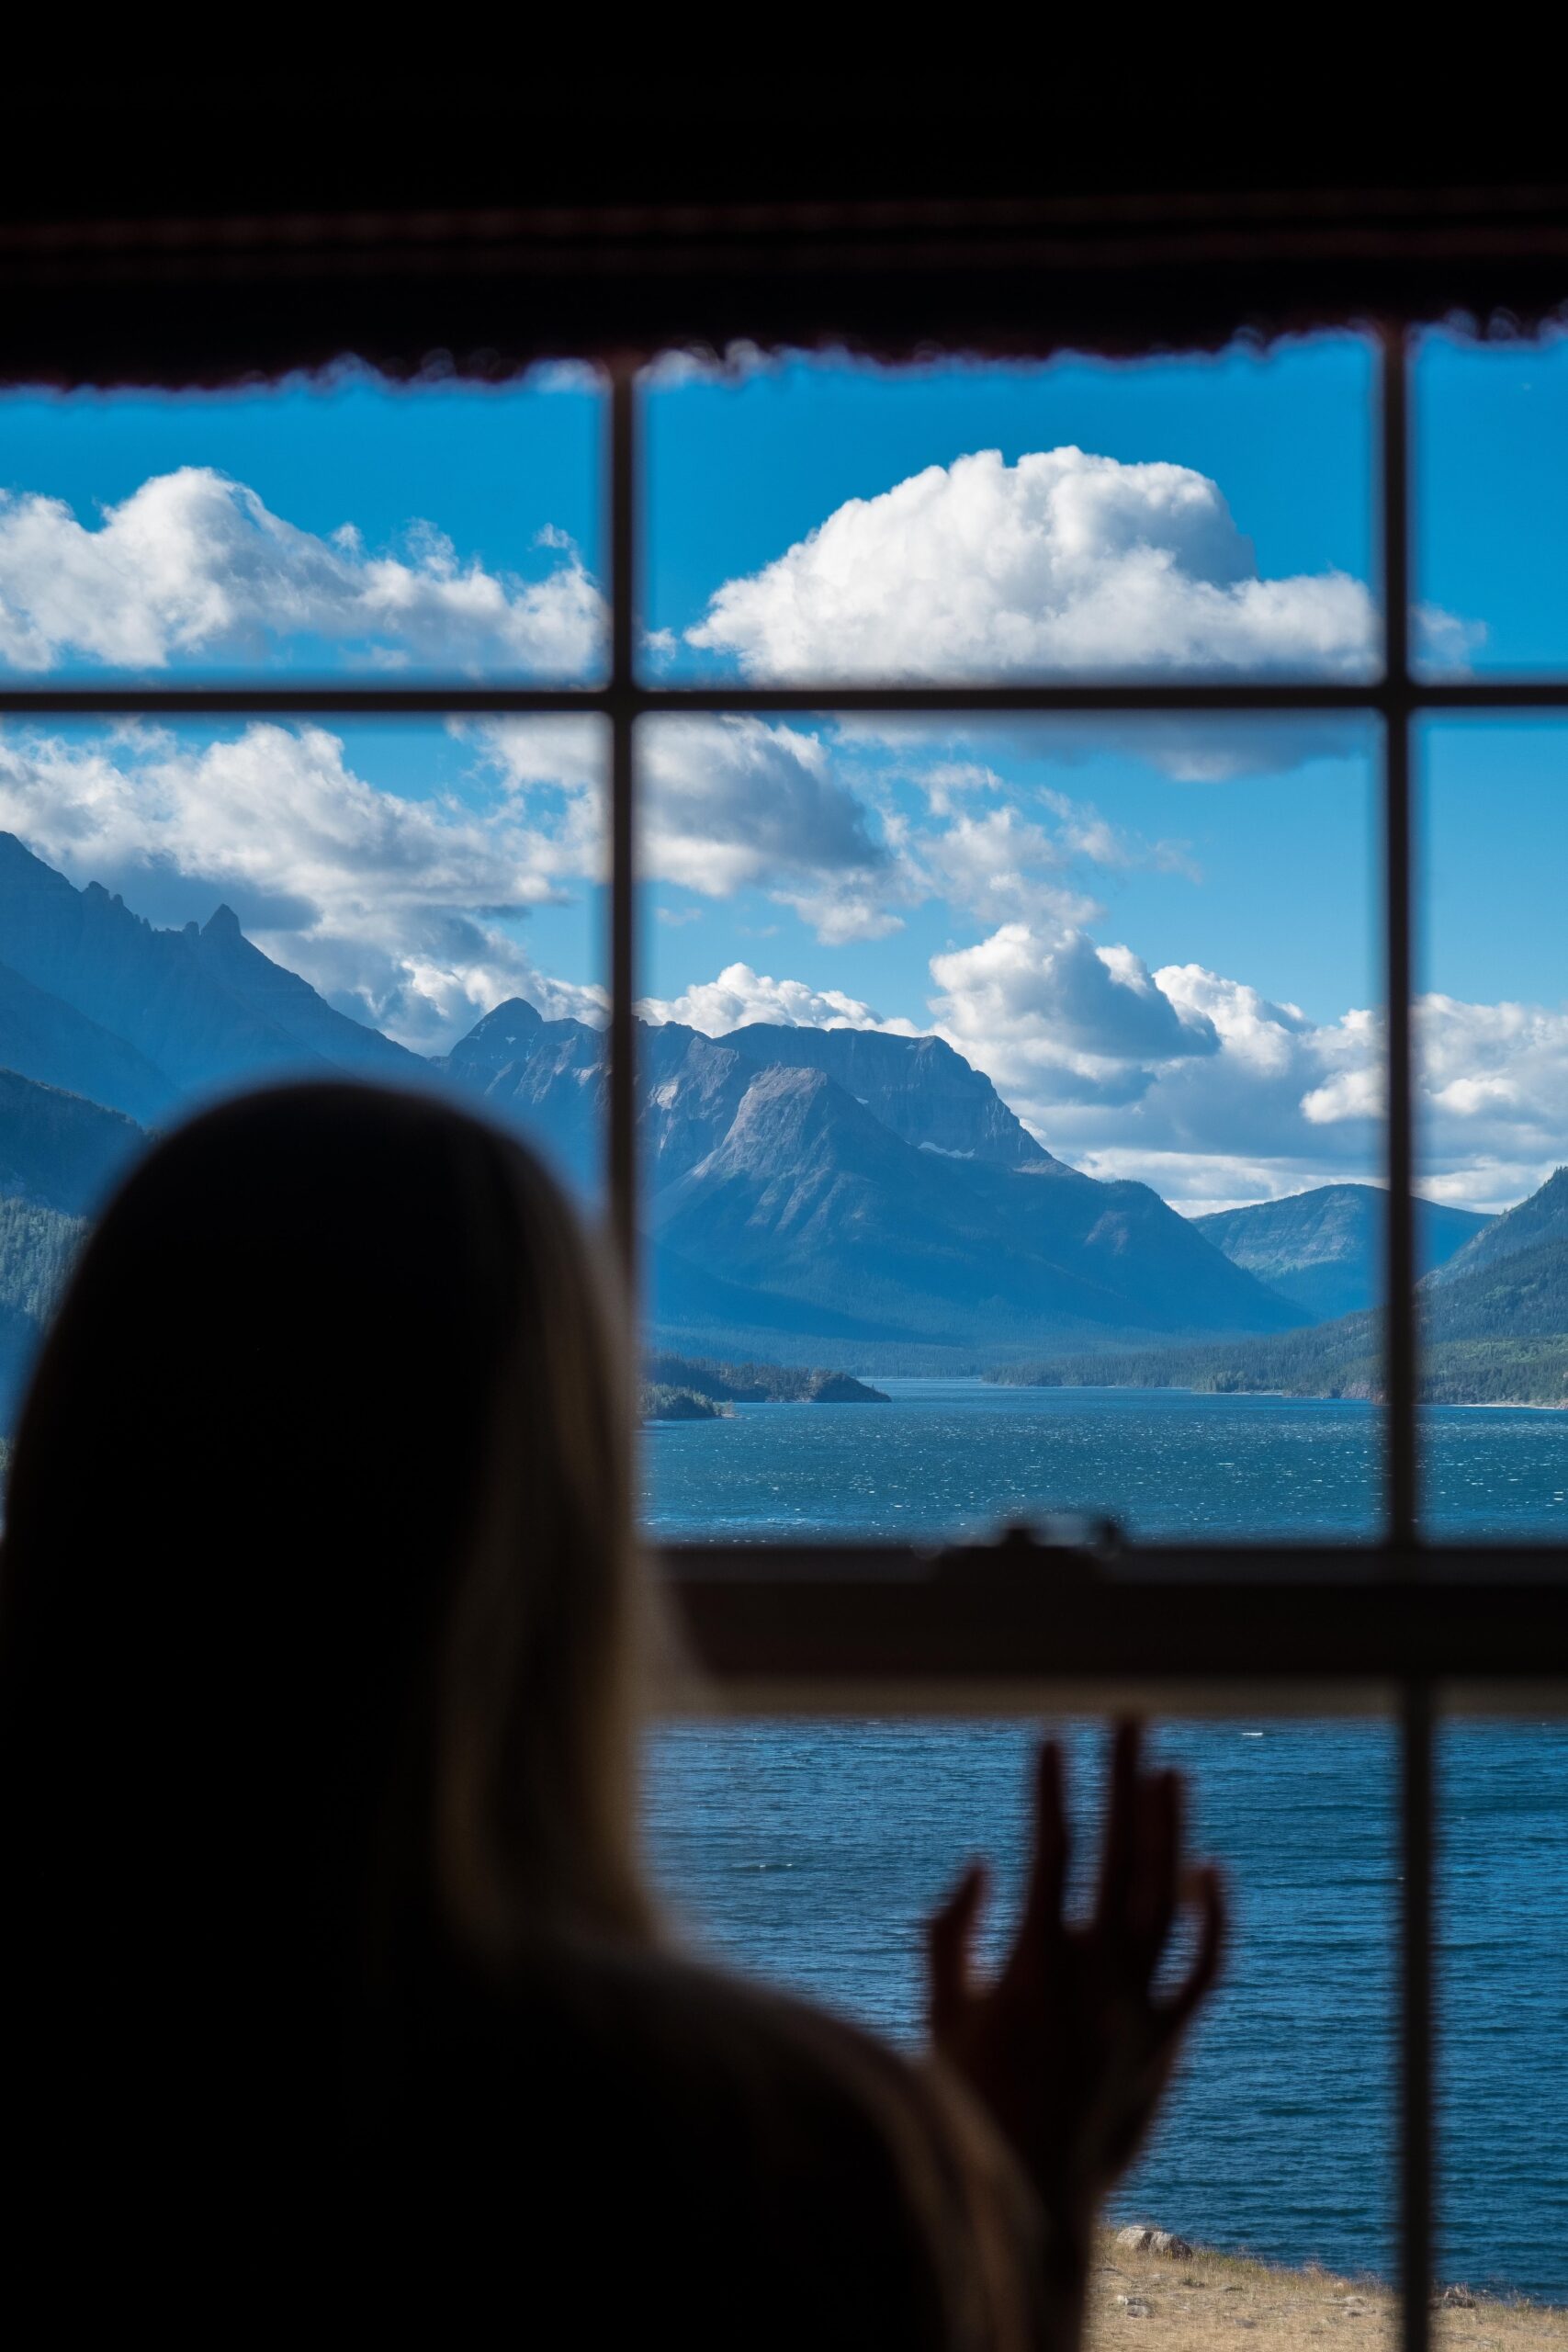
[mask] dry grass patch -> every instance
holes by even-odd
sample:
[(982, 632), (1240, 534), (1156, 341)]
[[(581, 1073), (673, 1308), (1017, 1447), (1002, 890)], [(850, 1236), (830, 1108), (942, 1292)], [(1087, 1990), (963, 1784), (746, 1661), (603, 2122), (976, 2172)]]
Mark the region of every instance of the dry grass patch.
[[(1089, 2334), (1092, 2352), (1398, 2352), (1400, 2300), (1378, 2280), (1342, 2278), (1314, 2266), (1295, 2270), (1194, 2246), (1187, 2255), (1141, 2250), (1105, 2232), (1091, 2289)], [(1469, 2305), (1445, 2305), (1432, 2313), (1436, 2352), (1568, 2352), (1568, 2309), (1476, 2294)]]

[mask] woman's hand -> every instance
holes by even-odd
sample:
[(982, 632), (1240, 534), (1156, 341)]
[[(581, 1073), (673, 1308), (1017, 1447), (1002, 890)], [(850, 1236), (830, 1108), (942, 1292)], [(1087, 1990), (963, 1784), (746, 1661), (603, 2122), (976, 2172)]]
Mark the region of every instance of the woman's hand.
[[(936, 2051), (968, 2081), (1021, 2157), (1066, 2243), (1084, 2248), (1097, 2205), (1139, 2149), (1169, 2078), (1185, 2030), (1214, 1982), (1224, 1937), (1224, 1907), (1219, 1874), (1212, 1864), (1184, 1874), (1181, 1857), (1184, 1784), (1176, 1771), (1142, 1770), (1140, 1728), (1122, 1724), (1113, 1738), (1109, 1815), (1098, 1895), (1091, 1918), (1071, 1925), (1062, 1911), (1070, 1849), (1061, 1750), (1055, 1741), (1043, 1744), (1038, 1765), (1032, 1860), (1022, 1915), (1012, 1949), (995, 1981), (976, 1984), (970, 1949), (988, 1883), (985, 1864), (973, 1863), (928, 1925), (930, 2024)], [(1193, 1901), (1199, 1916), (1197, 1949), (1187, 1975), (1174, 1990), (1156, 1996), (1152, 1985), (1184, 1898)]]

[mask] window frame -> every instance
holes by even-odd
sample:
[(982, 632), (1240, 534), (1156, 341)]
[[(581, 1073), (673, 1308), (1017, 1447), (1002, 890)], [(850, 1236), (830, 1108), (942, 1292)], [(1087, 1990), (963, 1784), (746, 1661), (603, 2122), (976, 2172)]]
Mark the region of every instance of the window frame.
[[(1431, 711), (1568, 711), (1568, 679), (1425, 682), (1411, 672), (1410, 332), (1385, 322), (1376, 332), (1385, 666), (1369, 684), (660, 685), (637, 668), (641, 497), (639, 356), (629, 353), (608, 367), (604, 448), (611, 658), (604, 684), (573, 687), (439, 684), (0, 685), (0, 717), (424, 716), (598, 713), (609, 723), (611, 853), (608, 1181), (611, 1227), (629, 1303), (637, 1300), (637, 728), (658, 713), (1363, 713), (1381, 722), (1386, 1079), (1385, 1474), (1382, 1531), (1372, 1541), (1328, 1546), (1263, 1541), (1198, 1547), (1011, 1529), (998, 1543), (933, 1549), (868, 1544), (667, 1546), (658, 1556), (693, 1660), (723, 1699), (751, 1711), (1032, 1711), (1048, 1704), (1173, 1703), (1188, 1713), (1229, 1703), (1392, 1712), (1400, 1736), (1399, 2225), (1404, 2352), (1429, 2352), (1433, 2225), (1434, 1726), (1438, 1704), (1568, 1706), (1568, 1552), (1563, 1546), (1438, 1544), (1422, 1529), (1418, 1496), (1412, 1035), (1414, 845), (1412, 734)], [(635, 1306), (627, 1305), (626, 1346), (637, 1348)]]

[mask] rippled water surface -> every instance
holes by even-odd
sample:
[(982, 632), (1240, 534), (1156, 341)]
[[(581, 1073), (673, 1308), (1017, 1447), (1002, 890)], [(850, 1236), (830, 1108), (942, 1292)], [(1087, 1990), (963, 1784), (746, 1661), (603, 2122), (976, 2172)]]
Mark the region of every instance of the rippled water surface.
[[(1158, 1742), (1193, 1778), (1201, 1839), (1229, 1866), (1238, 1925), (1233, 1961), (1162, 2130), (1121, 2200), (1123, 2210), (1224, 2245), (1386, 2274), (1392, 2264), (1396, 1745), (1382, 1724), (1238, 1720), (1164, 1726)], [(729, 1421), (659, 1427), (647, 1434), (648, 1517), (659, 1533), (938, 1535), (1051, 1509), (1111, 1510), (1142, 1535), (1369, 1534), (1376, 1520), (1379, 1417), (1360, 1405), (1117, 1392), (998, 1390), (969, 1383), (899, 1382), (886, 1408), (742, 1407)], [(998, 1858), (1005, 1898), (1019, 1869), (1030, 1731), (1009, 1724), (867, 1723), (685, 1725), (660, 1736), (650, 1777), (649, 1827), (660, 1876), (694, 1938), (736, 1964), (796, 1985), (903, 2040), (919, 2030), (919, 1920), (962, 1859), (980, 1848)], [(1568, 2301), (1568, 1724), (1456, 1724), (1442, 1736), (1442, 2274)], [(1451, 1408), (1426, 1417), (1427, 1505), (1441, 1532), (1533, 1537), (1559, 1533), (1568, 1489), (1568, 1415)], [(1072, 1732), (1085, 1804), (1098, 1781), (1098, 1735)]]

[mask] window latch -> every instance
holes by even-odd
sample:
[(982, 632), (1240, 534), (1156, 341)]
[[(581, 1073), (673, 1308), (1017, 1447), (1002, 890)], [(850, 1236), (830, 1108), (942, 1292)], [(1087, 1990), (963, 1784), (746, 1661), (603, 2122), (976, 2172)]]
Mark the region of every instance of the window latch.
[(939, 1579), (1002, 1584), (1037, 1583), (1045, 1578), (1080, 1582), (1099, 1578), (1123, 1549), (1124, 1540), (1119, 1523), (1109, 1516), (1055, 1513), (1034, 1520), (1009, 1521), (991, 1541), (951, 1546), (939, 1556), (935, 1568)]

